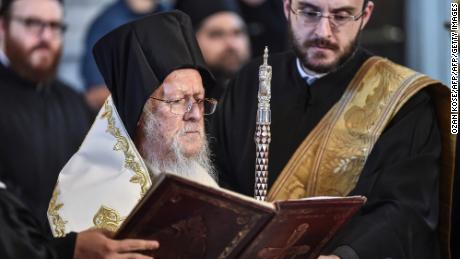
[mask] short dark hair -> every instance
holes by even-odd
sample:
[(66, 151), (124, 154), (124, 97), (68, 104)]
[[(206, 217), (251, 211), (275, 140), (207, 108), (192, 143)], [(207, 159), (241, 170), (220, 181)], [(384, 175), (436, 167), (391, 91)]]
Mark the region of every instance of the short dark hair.
[[(13, 3), (16, 0), (0, 0), (0, 17), (8, 17), (10, 15), (11, 7)], [(55, 0), (57, 1), (62, 4), (63, 4), (63, 0)]]

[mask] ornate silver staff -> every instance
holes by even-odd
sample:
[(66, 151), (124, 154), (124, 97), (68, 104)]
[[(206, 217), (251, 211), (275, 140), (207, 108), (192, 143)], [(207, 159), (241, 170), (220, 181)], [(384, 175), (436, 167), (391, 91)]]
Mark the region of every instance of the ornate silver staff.
[(271, 134), (270, 130), (271, 118), (270, 102), (271, 96), (271, 87), (272, 67), (268, 65), (268, 48), (265, 47), (263, 58), (263, 63), (259, 68), (259, 80), (258, 103), (255, 138), (256, 148), (256, 159), (255, 176), (254, 197), (255, 199), (265, 201), (268, 188), (268, 177), (269, 145), (271, 141)]

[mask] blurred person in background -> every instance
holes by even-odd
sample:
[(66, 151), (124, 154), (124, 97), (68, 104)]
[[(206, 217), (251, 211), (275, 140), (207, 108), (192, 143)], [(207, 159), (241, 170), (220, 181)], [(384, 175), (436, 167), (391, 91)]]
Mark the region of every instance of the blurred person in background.
[(208, 67), (216, 78), (217, 84), (210, 96), (215, 98), (219, 98), (225, 90), (229, 80), (238, 72), (241, 67), (249, 61), (250, 55), (250, 44), (246, 26), (239, 13), (237, 5), (233, 0), (177, 0), (175, 8), (184, 12), (190, 16), (195, 32), (196, 37), (206, 63)]
[(288, 49), (288, 33), (286, 19), (283, 12), (283, 5), (281, 0), (237, 0), (241, 11), (241, 15), (247, 25), (249, 37), (250, 37), (252, 52), (252, 57), (258, 57), (263, 54), (264, 46), (268, 46), (271, 53), (281, 52)]
[(4, 47), (0, 52), (0, 137), (2, 141), (0, 148), (0, 179), (8, 185), (9, 190), (25, 204), (44, 227), (49, 231), (46, 213), (55, 182), (62, 167), (79, 147), (90, 125), (89, 113), (83, 97), (61, 81), (56, 78), (56, 69), (61, 55), (63, 35), (66, 27), (63, 21), (63, 11), (62, 2), (55, 0), (3, 0), (0, 10), (0, 30)]
[(110, 31), (121, 25), (155, 12), (164, 11), (170, 8), (163, 1), (157, 0), (115, 0), (115, 2), (111, 4), (100, 13), (91, 24), (85, 39), (83, 55), (81, 65), (81, 72), (86, 92), (86, 100), (88, 104), (93, 111), (98, 111), (110, 93), (106, 86), (102, 77), (96, 65), (91, 52), (93, 45), (103, 36)]

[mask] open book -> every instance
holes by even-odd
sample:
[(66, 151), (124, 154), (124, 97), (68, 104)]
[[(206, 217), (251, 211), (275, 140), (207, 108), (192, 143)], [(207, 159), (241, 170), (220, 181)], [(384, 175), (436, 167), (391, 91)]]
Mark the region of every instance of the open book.
[(116, 234), (116, 238), (136, 238), (158, 240), (161, 247), (152, 253), (155, 258), (270, 258), (314, 258), (342, 225), (365, 203), (365, 197), (358, 196), (352, 197), (320, 198), (282, 201), (273, 203), (263, 202), (223, 189), (208, 187), (175, 175), (163, 174), (129, 215)]

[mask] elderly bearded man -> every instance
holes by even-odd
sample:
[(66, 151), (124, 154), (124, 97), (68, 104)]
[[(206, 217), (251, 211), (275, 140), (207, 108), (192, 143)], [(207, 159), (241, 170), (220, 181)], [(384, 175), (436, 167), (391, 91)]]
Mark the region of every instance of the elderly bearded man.
[(213, 84), (213, 79), (206, 67), (195, 39), (189, 17), (178, 11), (150, 16), (122, 26), (103, 37), (94, 47), (94, 55), (99, 68), (111, 93), (110, 97), (100, 111), (92, 127), (80, 149), (63, 169), (58, 180), (48, 213), (54, 236), (61, 236), (71, 231), (78, 231), (91, 227), (103, 228), (111, 231), (115, 231), (155, 180), (155, 175), (161, 172), (169, 172), (179, 174), (205, 184), (216, 186), (208, 157), (206, 140), (204, 130), (204, 115), (213, 114), (217, 101), (205, 98), (205, 89), (209, 91)]

